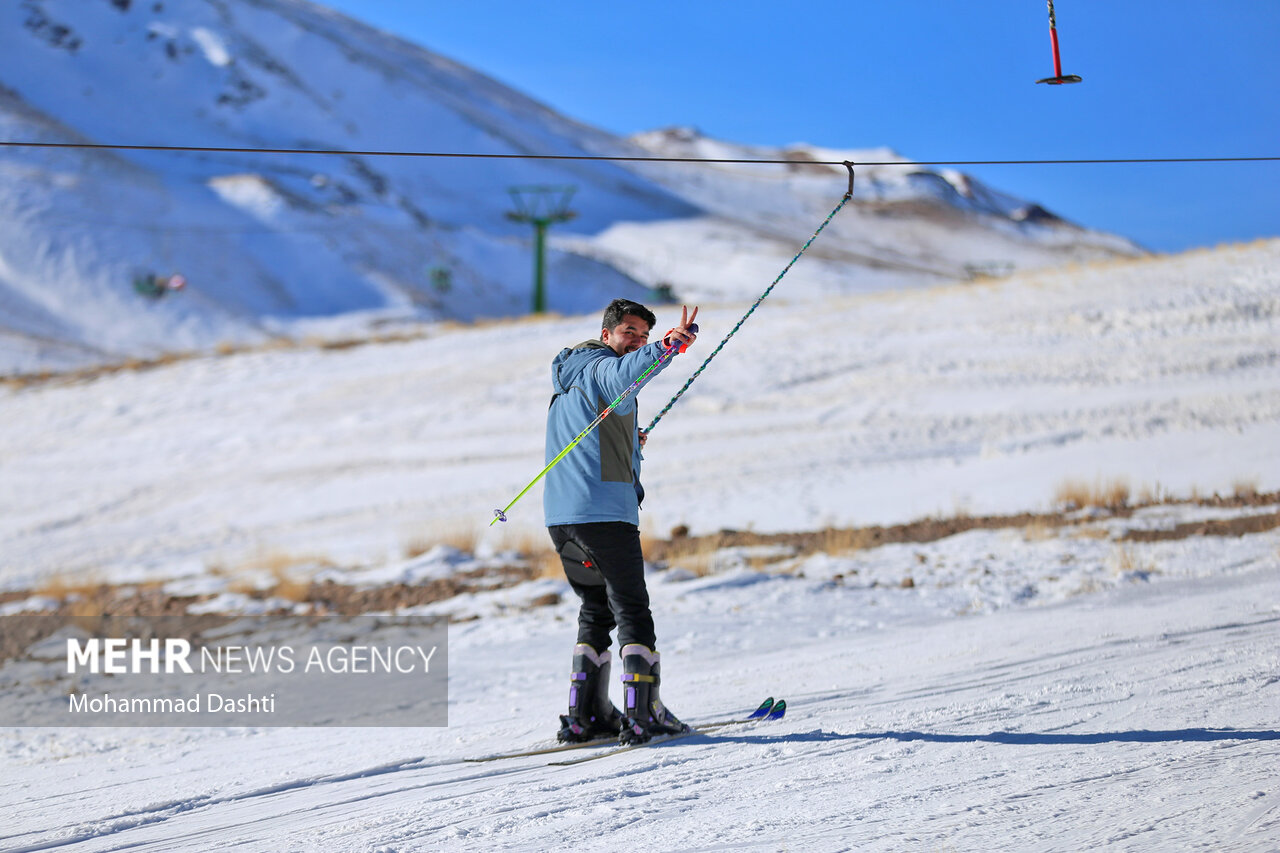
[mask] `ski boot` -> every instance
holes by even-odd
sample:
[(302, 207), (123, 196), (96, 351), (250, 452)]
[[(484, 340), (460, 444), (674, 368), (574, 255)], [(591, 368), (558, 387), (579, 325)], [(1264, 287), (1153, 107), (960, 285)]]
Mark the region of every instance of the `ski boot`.
[(589, 644), (579, 643), (574, 648), (573, 666), (568, 715), (560, 715), (561, 727), (556, 739), (563, 743), (577, 743), (600, 738), (616, 736), (620, 732), (622, 721), (621, 714), (608, 697), (611, 657), (609, 651), (598, 653)]
[(658, 735), (676, 734), (689, 731), (690, 727), (683, 723), (663, 705), (659, 697), (660, 674), (659, 667), (659, 654), (640, 644), (629, 644), (620, 651), (623, 665), (624, 715), (619, 741), (623, 745), (643, 743)]

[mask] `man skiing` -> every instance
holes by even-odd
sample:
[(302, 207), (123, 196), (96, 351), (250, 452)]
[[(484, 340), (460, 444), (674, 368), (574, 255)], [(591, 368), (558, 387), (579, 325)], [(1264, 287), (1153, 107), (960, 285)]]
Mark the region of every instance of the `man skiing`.
[[(570, 584), (581, 600), (577, 641), (574, 650), (568, 715), (561, 715), (560, 742), (579, 742), (617, 734), (622, 743), (644, 742), (656, 735), (688, 730), (659, 699), (660, 668), (638, 528), (638, 510), (645, 494), (640, 482), (641, 447), (646, 437), (637, 427), (637, 402), (634, 394), (623, 401), (576, 449), (547, 473), (544, 491), (545, 522)], [(681, 352), (696, 340), (696, 308), (683, 307), (681, 322), (657, 342), (647, 342), (656, 317), (645, 305), (617, 298), (605, 309), (600, 337), (561, 351), (552, 362), (553, 395), (547, 416), (546, 459), (550, 461), (671, 346)], [(624, 702), (621, 712), (609, 699), (610, 632), (618, 629)], [(655, 375), (669, 363), (667, 359), (649, 375)]]

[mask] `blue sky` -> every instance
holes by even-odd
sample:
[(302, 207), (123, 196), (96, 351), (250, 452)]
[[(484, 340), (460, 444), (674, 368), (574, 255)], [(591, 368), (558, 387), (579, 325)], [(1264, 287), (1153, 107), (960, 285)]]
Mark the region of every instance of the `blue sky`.
[[(915, 160), (1257, 156), (1280, 156), (1280, 98), (1274, 93), (1280, 0), (1055, 1), (1065, 74), (1080, 74), (1085, 82), (1071, 86), (1034, 85), (1053, 71), (1046, 6), (1042, 0), (898, 0), (894, 3), (824, 0), (796, 3), (711, 0), (635, 3), (567, 0), (539, 4), (508, 0), (324, 0), (325, 4), (487, 73), (578, 120), (621, 134), (673, 125), (691, 125), (724, 140), (767, 146), (803, 142), (834, 148), (890, 147)], [(964, 167), (966, 171), (1003, 190), (1035, 201), (1080, 224), (1120, 233), (1154, 250), (1169, 251), (1280, 234), (1280, 162), (1228, 164)]]

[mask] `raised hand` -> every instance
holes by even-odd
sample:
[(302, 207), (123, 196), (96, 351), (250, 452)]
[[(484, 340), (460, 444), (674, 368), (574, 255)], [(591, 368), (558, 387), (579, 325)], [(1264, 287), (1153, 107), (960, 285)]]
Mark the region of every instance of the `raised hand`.
[(682, 308), (682, 317), (680, 323), (669, 331), (664, 337), (664, 341), (668, 347), (679, 345), (679, 352), (684, 352), (696, 339), (698, 327), (695, 321), (698, 311), (698, 306), (694, 306), (691, 314), (686, 304)]

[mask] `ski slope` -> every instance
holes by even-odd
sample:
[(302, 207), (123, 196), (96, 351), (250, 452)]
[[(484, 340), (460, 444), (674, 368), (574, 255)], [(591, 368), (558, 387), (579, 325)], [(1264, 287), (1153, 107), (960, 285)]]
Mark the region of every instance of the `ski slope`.
[[(723, 549), (706, 565), (653, 566), (650, 582), (664, 667), (663, 699), (693, 724), (751, 710), (767, 694), (789, 701), (784, 720), (691, 737), (566, 768), (536, 757), (473, 765), (467, 759), (551, 742), (564, 699), (576, 614), (566, 583), (554, 577), (437, 602), (423, 612), (451, 615), (449, 728), (0, 729), (0, 848), (7, 850), (204, 850), (224, 846), (301, 850), (566, 850), (596, 845), (641, 850), (1273, 850), (1280, 844), (1277, 709), (1280, 705), (1280, 532), (1125, 542), (1124, 531), (1277, 511), (1174, 504), (1058, 529), (973, 530), (936, 541), (800, 556), (758, 570), (751, 549)], [(1163, 258), (1023, 274), (1004, 281), (810, 302), (772, 296), (655, 431), (646, 452), (646, 528), (801, 530), (942, 515), (1047, 509), (1064, 478), (1115, 478), (1178, 495), (1280, 487), (1280, 243), (1272, 241)], [(595, 315), (434, 330), (421, 340), (343, 349), (274, 349), (0, 391), (0, 590), (34, 589), (54, 578), (166, 582), (171, 590), (226, 588), (261, 555), (282, 552), (350, 584), (422, 580), (479, 563), (542, 536), (536, 491), (491, 531), (487, 518), (540, 468), (547, 363), (559, 348), (593, 334)], [(641, 416), (652, 415), (746, 308), (742, 302), (703, 305), (700, 342), (641, 393)], [(466, 541), (405, 557), (409, 541)], [(6, 610), (43, 606), (36, 597), (3, 605)]]
[(673, 708), (695, 722), (738, 712), (768, 693), (788, 696), (789, 714), (779, 722), (716, 731), (571, 767), (548, 766), (549, 756), (470, 765), (465, 759), (548, 742), (564, 697), (573, 611), (565, 607), (466, 623), (451, 629), (451, 709), (448, 729), (298, 729), (6, 730), (3, 735), (5, 825), (0, 840), (5, 850), (206, 850), (227, 846), (299, 850), (573, 850), (585, 845), (638, 850), (1271, 850), (1280, 838), (1280, 797), (1274, 770), (1280, 747), (1275, 721), (1280, 584), (1273, 536), (1270, 563), (1200, 579), (1136, 585), (1047, 607), (939, 619), (913, 610), (910, 593), (839, 590), (792, 578), (733, 575), (699, 588), (655, 584), (659, 631), (667, 650), (663, 693)]
[[(1009, 513), (1048, 508), (1064, 480), (1126, 479), (1133, 492), (1230, 493), (1241, 482), (1267, 492), (1280, 486), (1280, 395), (1276, 318), (1280, 245), (1272, 241), (1241, 248), (1019, 276), (1003, 282), (810, 302), (790, 299), (785, 279), (656, 429), (646, 454), (643, 529), (663, 537), (677, 524), (703, 534), (723, 527), (772, 531), (892, 523), (933, 515)], [(138, 579), (202, 573), (212, 564), (233, 567), (269, 553), (305, 555), (340, 565), (387, 565), (416, 540), (454, 541), (491, 550), (543, 537), (540, 484), (515, 507), (506, 526), (490, 529), (488, 522), (542, 468), (548, 363), (558, 350), (599, 334), (594, 316), (432, 331), (423, 340), (342, 350), (291, 349), (196, 359), (148, 371), (6, 394), (0, 432), (6, 487), (0, 494), (0, 588), (29, 587), (53, 574)], [(649, 421), (745, 312), (746, 304), (703, 304), (700, 342), (640, 392), (640, 421)]]

